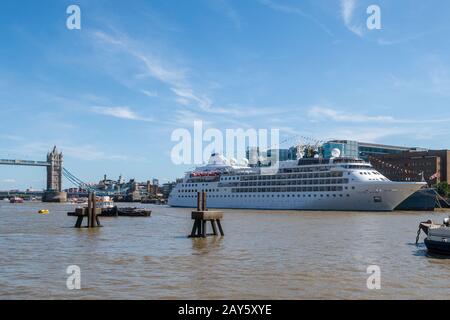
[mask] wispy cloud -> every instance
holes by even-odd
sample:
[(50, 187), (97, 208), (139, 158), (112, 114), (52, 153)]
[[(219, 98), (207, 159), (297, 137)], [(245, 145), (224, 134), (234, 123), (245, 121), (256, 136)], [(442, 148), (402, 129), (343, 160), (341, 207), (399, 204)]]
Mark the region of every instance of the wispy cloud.
[(333, 109), (320, 106), (313, 106), (308, 112), (308, 116), (312, 119), (317, 120), (330, 119), (334, 121), (341, 122), (392, 122), (396, 120), (393, 117), (389, 116), (373, 116), (365, 115), (361, 114), (347, 113)]
[(138, 48), (134, 41), (124, 34), (119, 34), (111, 35), (101, 31), (97, 31), (92, 34), (94, 38), (113, 49), (118, 49), (133, 57), (143, 65), (148, 75), (156, 79), (167, 86), (176, 96), (176, 102), (185, 106), (194, 103), (201, 109), (205, 111), (211, 111), (211, 103), (210, 99), (203, 95), (195, 93), (188, 81), (185, 72), (184, 68), (170, 66), (170, 64), (162, 61), (153, 57), (153, 55)]
[[(60, 151), (62, 151), (65, 157), (74, 159), (91, 161), (92, 160), (131, 160), (136, 157), (128, 157), (122, 154), (121, 155), (102, 150), (102, 147), (90, 144), (78, 144), (59, 141), (54, 141)], [(23, 144), (19, 144), (7, 150), (12, 156), (27, 159), (39, 159), (49, 151), (49, 142), (31, 141)]]
[(331, 120), (335, 122), (356, 123), (377, 123), (384, 124), (388, 123), (393, 124), (426, 124), (445, 123), (450, 122), (450, 116), (433, 119), (411, 119), (405, 118), (399, 119), (392, 116), (382, 115), (371, 115), (356, 113), (346, 112), (339, 110), (331, 108), (319, 106), (312, 106), (308, 111), (308, 117), (313, 121), (327, 121)]
[(16, 135), (6, 134), (0, 134), (0, 139), (12, 141), (20, 141), (24, 140), (24, 138)]
[(208, 97), (204, 96), (200, 96), (195, 93), (192, 89), (186, 88), (177, 88), (173, 87), (175, 88), (171, 88), (171, 91), (180, 99), (178, 100), (181, 104), (185, 104), (185, 103), (189, 104), (191, 102), (195, 103), (204, 111), (211, 111), (212, 103), (210, 99)]
[(340, 5), (341, 3), (341, 16), (343, 20), (345, 25), (350, 31), (359, 36), (362, 37), (363, 33), (362, 28), (353, 23), (353, 18), (354, 12), (357, 6), (357, 0), (341, 0)]
[(164, 83), (171, 85), (179, 84), (185, 77), (185, 71), (180, 69), (167, 66), (159, 59), (156, 58), (147, 52), (145, 53), (138, 49), (135, 43), (130, 38), (123, 34), (116, 33), (115, 35), (108, 34), (102, 31), (96, 31), (91, 34), (95, 40), (122, 50), (137, 59), (144, 64), (149, 75)]
[(388, 46), (392, 45), (403, 44), (423, 37), (429, 34), (431, 32), (421, 32), (423, 33), (418, 33), (418, 34), (406, 37), (397, 39), (391, 39), (379, 38), (377, 41), (378, 44), (382, 46)]
[(403, 128), (369, 127), (363, 126), (365, 127), (343, 128), (337, 128), (334, 132), (335, 139), (348, 139), (372, 143), (380, 142), (389, 137), (403, 135), (410, 135), (413, 133), (411, 129)]
[(201, 114), (188, 110), (183, 109), (181, 110), (177, 110), (173, 112), (173, 116), (171, 120), (171, 123), (177, 126), (181, 126), (183, 127), (190, 128), (194, 125), (194, 121), (202, 121), (203, 125), (206, 127), (212, 126), (210, 120), (205, 119), (204, 115), (202, 116)]
[[(194, 89), (195, 86), (190, 82), (186, 74), (186, 68), (172, 66), (170, 63), (154, 58), (152, 54), (138, 48), (134, 41), (122, 33), (110, 34), (101, 31), (97, 31), (92, 34), (95, 39), (103, 44), (102, 48), (110, 51), (116, 49), (126, 53), (133, 57), (144, 66), (148, 74), (167, 86), (169, 90), (173, 93), (175, 102), (182, 107), (191, 109), (212, 115), (218, 115), (232, 117), (247, 117), (271, 114), (278, 112), (279, 108), (241, 107), (235, 108), (231, 106), (219, 106), (206, 94)], [(97, 112), (113, 116), (137, 120), (144, 120), (129, 110), (105, 108), (94, 110)], [(222, 116), (221, 121), (227, 121)], [(109, 46), (106, 49), (105, 44)]]
[(449, 69), (439, 56), (434, 55), (430, 55), (427, 60), (425, 64), (426, 64), (426, 68), (430, 81), (431, 79), (431, 84), (435, 92), (444, 95), (448, 95), (450, 91), (450, 74)]
[(4, 179), (0, 181), (3, 183), (9, 183), (7, 184), (11, 183), (15, 183), (17, 181), (14, 179)]
[(288, 14), (294, 14), (302, 16), (307, 19), (309, 20), (319, 27), (330, 36), (333, 36), (333, 33), (322, 23), (317, 19), (311, 15), (304, 12), (301, 8), (297, 7), (290, 6), (278, 3), (271, 0), (259, 0), (260, 3), (266, 6), (275, 11)]
[(77, 146), (63, 145), (60, 148), (66, 156), (82, 160), (88, 160), (86, 161), (97, 160), (128, 160), (128, 157), (123, 155), (112, 154), (105, 152), (101, 150), (97, 147), (90, 145), (81, 145)]
[(147, 96), (153, 98), (153, 97), (157, 97), (158, 95), (159, 94), (155, 91), (143, 90), (141, 90), (141, 94), (142, 93)]
[(312, 137), (318, 141), (328, 141), (336, 139), (361, 141), (368, 142), (382, 142), (385, 138), (402, 135), (410, 135), (413, 133), (411, 129), (405, 128), (388, 127), (388, 128), (376, 126), (377, 127), (371, 127), (366, 125), (362, 126), (354, 126), (350, 128), (348, 126), (342, 127), (335, 124), (329, 124), (328, 129), (326, 132), (320, 128), (308, 128), (288, 127), (280, 127), (280, 131), (291, 136), (295, 136), (298, 138), (294, 141), (290, 140), (289, 143), (291, 145), (297, 143), (305, 143), (303, 136)]
[(413, 74), (406, 74), (402, 76), (396, 75), (390, 75), (389, 77), (394, 87), (406, 89), (410, 90), (416, 93), (419, 92), (428, 94), (444, 96), (446, 97), (450, 96), (450, 69), (445, 60), (438, 55), (430, 54), (418, 60), (418, 61), (410, 67), (415, 70)]
[(241, 27), (241, 18), (237, 11), (234, 8), (229, 2), (228, 0), (209, 0), (205, 2), (207, 3), (216, 11), (222, 14), (228, 19), (232, 22), (235, 27), (235, 28), (240, 29)]
[(154, 119), (150, 118), (143, 117), (137, 114), (128, 107), (106, 107), (96, 106), (92, 108), (92, 111), (96, 113), (114, 117), (124, 119), (140, 121), (154, 121), (152, 120)]

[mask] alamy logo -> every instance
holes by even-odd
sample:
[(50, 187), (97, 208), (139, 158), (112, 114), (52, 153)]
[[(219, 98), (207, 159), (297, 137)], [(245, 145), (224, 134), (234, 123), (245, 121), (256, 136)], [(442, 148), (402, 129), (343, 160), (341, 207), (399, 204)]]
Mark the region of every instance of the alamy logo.
[(70, 15), (67, 19), (66, 21), (66, 25), (69, 30), (80, 30), (81, 28), (81, 10), (79, 6), (77, 5), (71, 5), (67, 7), (66, 13)]
[(371, 274), (370, 275), (367, 280), (366, 284), (368, 289), (372, 290), (376, 289), (377, 290), (381, 289), (381, 270), (379, 266), (375, 265), (372, 265), (367, 268), (367, 274)]
[(66, 281), (66, 285), (67, 289), (72, 290), (80, 290), (81, 288), (81, 270), (79, 266), (75, 265), (72, 265), (67, 267), (66, 272), (69, 276)]
[(377, 5), (370, 5), (367, 9), (367, 14), (371, 15), (367, 18), (367, 28), (370, 30), (380, 30), (381, 28), (381, 10), (379, 6)]
[[(261, 160), (257, 155), (247, 154), (247, 150), (252, 149), (265, 150), (274, 149), (279, 147), (279, 130), (277, 129), (226, 129), (224, 134), (221, 130), (214, 128), (209, 128), (204, 130), (202, 121), (194, 121), (193, 126), (193, 135), (188, 129), (180, 128), (173, 131), (171, 137), (171, 141), (176, 143), (171, 152), (171, 159), (174, 164), (179, 165), (201, 165), (207, 163), (213, 153), (222, 153), (233, 164), (256, 164)], [(275, 154), (267, 157), (264, 160), (268, 168), (273, 168), (279, 165)]]

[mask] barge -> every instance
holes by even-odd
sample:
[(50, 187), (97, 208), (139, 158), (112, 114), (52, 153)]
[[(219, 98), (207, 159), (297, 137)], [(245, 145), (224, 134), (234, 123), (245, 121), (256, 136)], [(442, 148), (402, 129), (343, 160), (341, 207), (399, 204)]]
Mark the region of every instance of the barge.
[(425, 222), (420, 223), (418, 232), (416, 240), (416, 244), (418, 243), (420, 232), (423, 231), (427, 236), (424, 240), (425, 245), (428, 251), (432, 253), (443, 255), (450, 255), (450, 218), (445, 218), (442, 224), (436, 224), (429, 220)]

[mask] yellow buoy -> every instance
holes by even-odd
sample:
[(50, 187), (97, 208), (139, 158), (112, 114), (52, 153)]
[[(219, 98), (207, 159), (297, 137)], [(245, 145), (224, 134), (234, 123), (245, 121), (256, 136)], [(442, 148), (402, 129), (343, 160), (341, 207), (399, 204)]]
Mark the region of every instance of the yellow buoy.
[(47, 209), (41, 209), (43, 210), (39, 210), (39, 214), (49, 214), (49, 210)]

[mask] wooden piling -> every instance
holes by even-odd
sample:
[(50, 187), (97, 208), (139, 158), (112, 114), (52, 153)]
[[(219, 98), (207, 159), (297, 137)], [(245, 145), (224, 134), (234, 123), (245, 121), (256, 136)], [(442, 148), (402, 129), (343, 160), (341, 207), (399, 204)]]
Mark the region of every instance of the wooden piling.
[(84, 217), (87, 217), (87, 228), (90, 228), (101, 227), (100, 221), (98, 215), (98, 211), (96, 207), (96, 197), (95, 193), (89, 193), (88, 198), (88, 204), (87, 208), (77, 209), (75, 212), (76, 217), (77, 215), (77, 220), (75, 226), (75, 228), (81, 228)]
[(201, 211), (202, 203), (201, 205), (202, 201), (203, 193), (199, 192), (197, 192), (197, 211)]
[(202, 192), (202, 209), (200, 210), (205, 211), (207, 211), (207, 205), (206, 207), (207, 201), (207, 196), (206, 192)]
[(88, 198), (87, 216), (87, 227), (90, 228), (93, 226), (91, 225), (92, 219), (92, 193), (89, 193)]
[[(197, 192), (197, 210), (192, 212), (191, 217), (194, 221), (191, 233), (189, 237), (202, 237), (204, 238), (210, 235), (218, 236), (218, 229), (221, 236), (225, 236), (221, 225), (221, 221), (223, 217), (223, 213), (220, 211), (209, 211), (206, 207), (206, 200), (207, 196), (206, 192)], [(211, 234), (207, 234), (207, 222), (210, 222), (213, 233)]]

